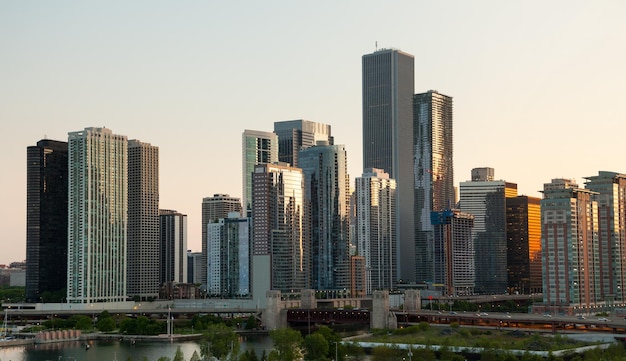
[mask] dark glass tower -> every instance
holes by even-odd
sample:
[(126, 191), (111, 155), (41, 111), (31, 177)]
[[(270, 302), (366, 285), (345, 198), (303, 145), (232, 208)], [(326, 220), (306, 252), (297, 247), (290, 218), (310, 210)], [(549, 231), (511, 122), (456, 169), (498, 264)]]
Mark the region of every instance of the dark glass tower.
[(288, 163), (294, 167), (298, 167), (298, 152), (303, 149), (316, 145), (318, 141), (326, 141), (331, 145), (335, 143), (331, 134), (331, 126), (326, 124), (305, 120), (290, 120), (288, 121), (280, 121), (274, 123), (274, 132), (278, 137), (279, 152), (278, 157), (280, 162)]
[(68, 143), (64, 142), (44, 139), (39, 141), (36, 146), (27, 147), (27, 214), (26, 255), (26, 298), (28, 302), (55, 301), (62, 301), (67, 280), (67, 227), (68, 213), (67, 209), (68, 199)]
[(398, 243), (399, 277), (405, 281), (415, 281), (415, 265), (413, 190), (413, 132), (412, 99), (414, 92), (414, 59), (412, 55), (391, 49), (384, 49), (362, 56), (363, 145), (363, 169), (373, 168), (382, 169), (397, 181), (397, 201)]

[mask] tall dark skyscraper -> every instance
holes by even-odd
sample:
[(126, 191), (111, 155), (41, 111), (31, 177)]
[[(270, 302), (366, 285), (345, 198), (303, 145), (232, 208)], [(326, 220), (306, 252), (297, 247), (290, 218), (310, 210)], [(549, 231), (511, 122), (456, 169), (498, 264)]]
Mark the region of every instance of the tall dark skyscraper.
[(415, 163), (412, 169), (415, 173), (414, 177), (415, 185), (414, 193), (415, 197), (414, 209), (415, 225), (415, 248), (413, 252), (418, 282), (433, 281), (433, 230), (430, 218), (431, 212), (438, 212), (453, 208), (455, 204), (455, 199), (453, 165), (453, 116), (452, 98), (432, 90), (425, 93), (415, 95), (413, 102), (414, 133), (415, 155)]
[(384, 49), (362, 56), (363, 143), (363, 169), (373, 168), (382, 169), (397, 181), (397, 214), (399, 277), (408, 282), (415, 281), (415, 251), (413, 207), (414, 203), (413, 144), (413, 124), (412, 99), (414, 92), (414, 59), (412, 55), (394, 49)]
[(40, 302), (44, 292), (58, 292), (65, 289), (67, 280), (67, 224), (68, 214), (67, 210), (68, 198), (68, 143), (64, 142), (44, 139), (39, 141), (36, 146), (27, 147), (27, 200), (26, 299), (30, 302)]

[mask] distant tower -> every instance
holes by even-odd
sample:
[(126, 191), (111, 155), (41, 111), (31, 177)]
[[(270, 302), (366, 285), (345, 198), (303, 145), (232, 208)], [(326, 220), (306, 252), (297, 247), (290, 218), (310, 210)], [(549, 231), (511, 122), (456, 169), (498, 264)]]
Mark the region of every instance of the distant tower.
[(194, 284), (202, 284), (202, 252), (187, 252), (188, 259), (187, 264), (188, 264), (187, 273), (188, 277), (187, 279), (187, 283)]
[(298, 167), (298, 152), (303, 149), (316, 145), (317, 141), (326, 141), (332, 145), (334, 141), (331, 135), (331, 126), (326, 124), (305, 120), (290, 120), (286, 121), (279, 121), (274, 123), (274, 133), (278, 135), (279, 153), (278, 157), (280, 162), (289, 163), (291, 166)]
[(344, 145), (329, 145), (320, 141), (319, 145), (302, 150), (299, 154), (299, 165), (302, 169), (305, 179), (305, 200), (310, 208), (312, 247), (312, 288), (319, 290), (341, 290), (350, 288), (350, 275), (349, 252), (350, 246), (349, 231), (350, 183), (347, 171), (347, 154)]
[[(304, 190), (304, 180), (301, 168), (292, 167), (285, 163), (276, 164), (260, 164), (255, 167), (253, 176), (252, 211), (254, 228), (253, 233), (253, 252), (256, 262), (270, 261), (265, 272), (254, 272), (254, 283), (269, 284), (269, 289), (276, 290), (287, 293), (294, 291), (310, 288), (310, 243), (308, 223), (305, 217)], [(269, 260), (265, 257), (255, 257), (269, 254)]]
[(187, 215), (178, 212), (174, 210), (159, 210), (160, 226), (160, 257), (159, 284), (170, 283), (186, 283), (188, 278), (187, 275), (187, 264), (188, 260), (187, 247)]
[(543, 302), (546, 307), (556, 308), (556, 311), (569, 313), (571, 308), (575, 307), (577, 313), (585, 313), (596, 312), (598, 306), (603, 306), (600, 274), (601, 275), (598, 239), (598, 203), (591, 198), (597, 193), (590, 190), (581, 189), (573, 180), (563, 179), (553, 179), (551, 183), (544, 184), (544, 197), (541, 201), (542, 239), (542, 256)]
[(541, 218), (540, 197), (518, 196), (506, 199), (506, 220), (508, 285), (509, 289), (520, 294), (542, 293), (541, 258)]
[(487, 167), (484, 167), (480, 168), (475, 168), (471, 170), (471, 180), (474, 181), (493, 181), (494, 179), (495, 171), (493, 168)]
[[(451, 97), (441, 94), (436, 91), (431, 90), (425, 93), (414, 95), (413, 103), (415, 158), (414, 168), (415, 174), (415, 250), (416, 258), (413, 264), (417, 268), (417, 282), (432, 281), (434, 268), (432, 255), (433, 243), (433, 230), (430, 220), (431, 213), (453, 208), (455, 201), (453, 162), (453, 103)], [(401, 253), (406, 257), (408, 250)], [(399, 188), (403, 185), (399, 181)]]
[(244, 130), (242, 137), (242, 153), (243, 157), (242, 162), (243, 172), (242, 176), (243, 192), (243, 216), (247, 216), (247, 211), (252, 208), (252, 175), (254, 171), (254, 167), (258, 164), (270, 164), (278, 162), (278, 137), (275, 133), (250, 130)]
[(507, 270), (506, 199), (512, 197), (517, 197), (517, 184), (501, 181), (471, 181), (460, 183), (460, 210), (474, 215), (473, 241), (476, 254), (476, 276), (475, 292), (483, 294), (490, 294), (494, 293), (501, 294), (508, 290)]
[(227, 194), (215, 194), (211, 197), (204, 197), (202, 203), (202, 217), (201, 221), (202, 229), (202, 244), (201, 279), (197, 281), (203, 285), (207, 285), (207, 224), (218, 222), (219, 219), (228, 218), (228, 215), (232, 212), (242, 212), (241, 199), (236, 197), (232, 197)]
[(128, 142), (126, 136), (116, 135), (106, 128), (86, 128), (82, 131), (70, 132), (68, 144), (68, 266), (67, 303), (121, 302), (126, 301), (126, 296), (128, 180)]
[(586, 177), (585, 188), (598, 193), (594, 198), (598, 204), (598, 216), (601, 221), (598, 225), (599, 229), (598, 235), (599, 239), (600, 254), (602, 290), (602, 296), (606, 303), (626, 304), (626, 175), (614, 172), (600, 171), (597, 176)]
[[(67, 275), (67, 221), (68, 213), (67, 209), (68, 195), (68, 143), (64, 142), (44, 139), (37, 142), (37, 146), (28, 146), (27, 151), (27, 176), (26, 263), (26, 302), (42, 302), (41, 296), (45, 292), (58, 292), (66, 289)], [(64, 293), (59, 297), (65, 297)]]
[(474, 294), (475, 276), (474, 244), (472, 238), (472, 229), (474, 222), (474, 216), (455, 209), (436, 212), (432, 213), (431, 221), (434, 232), (434, 257), (435, 261), (434, 280), (435, 284), (444, 284), (443, 294), (448, 296), (469, 295)]
[(127, 292), (127, 296), (137, 296), (142, 300), (158, 298), (159, 292), (159, 157), (159, 148), (136, 140), (128, 140), (128, 207)]
[(251, 263), (250, 240), (249, 234), (250, 230), (250, 218), (243, 218), (238, 212), (231, 212), (229, 217), (220, 219), (215, 223), (208, 224), (208, 273), (207, 294), (214, 296), (219, 296), (224, 298), (243, 297), (249, 296), (251, 291), (250, 272)]
[(416, 256), (414, 233), (414, 191), (412, 186), (414, 182), (413, 165), (414, 151), (412, 98), (414, 94), (414, 56), (397, 50), (389, 49), (383, 49), (362, 56), (363, 148), (363, 169), (373, 168), (382, 169), (398, 182), (397, 211), (397, 228), (399, 233), (398, 262), (398, 274), (401, 279), (407, 282), (415, 281)]
[(355, 202), (356, 216), (356, 223), (355, 227), (357, 251), (359, 255), (364, 257), (365, 265), (365, 276), (366, 294), (371, 295), (374, 290), (389, 290), (393, 288), (398, 279), (397, 274), (397, 266), (396, 193), (396, 182), (383, 171), (375, 168), (366, 170), (361, 177), (356, 178)]

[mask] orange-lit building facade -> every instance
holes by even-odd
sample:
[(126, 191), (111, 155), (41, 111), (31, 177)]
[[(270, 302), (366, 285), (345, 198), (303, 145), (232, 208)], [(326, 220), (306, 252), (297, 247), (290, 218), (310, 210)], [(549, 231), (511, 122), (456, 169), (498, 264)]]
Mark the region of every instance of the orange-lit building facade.
[(540, 197), (519, 196), (511, 198), (506, 198), (507, 246), (507, 261), (508, 283), (509, 292), (523, 294), (542, 293), (541, 238), (541, 216)]

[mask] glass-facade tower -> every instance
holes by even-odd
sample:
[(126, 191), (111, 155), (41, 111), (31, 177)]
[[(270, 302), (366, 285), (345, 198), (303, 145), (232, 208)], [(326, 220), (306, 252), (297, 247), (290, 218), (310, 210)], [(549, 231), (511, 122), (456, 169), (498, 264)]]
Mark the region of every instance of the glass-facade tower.
[(414, 171), (414, 187), (415, 247), (412, 253), (415, 257), (415, 269), (418, 282), (432, 282), (434, 276), (433, 241), (433, 230), (431, 222), (431, 213), (453, 208), (455, 203), (453, 156), (453, 105), (452, 98), (432, 90), (425, 93), (415, 95), (413, 99), (414, 139), (414, 162), (412, 170)]
[(347, 154), (344, 145), (328, 145), (321, 142), (316, 146), (302, 150), (299, 154), (299, 164), (302, 169), (305, 180), (305, 200), (310, 210), (311, 238), (312, 288), (319, 290), (341, 290), (350, 288), (350, 265), (349, 255), (350, 243), (349, 234), (350, 184), (347, 169)]
[[(68, 146), (67, 142), (44, 139), (37, 142), (36, 146), (27, 147), (27, 205), (26, 234), (26, 302), (42, 302), (59, 301), (66, 295), (61, 291), (66, 288), (67, 276), (67, 248), (68, 156)], [(47, 299), (41, 298), (49, 293), (56, 299)]]
[(332, 145), (334, 141), (331, 132), (331, 126), (326, 124), (305, 120), (289, 120), (287, 121), (279, 121), (274, 123), (274, 133), (278, 135), (279, 151), (279, 161), (290, 165), (296, 167), (298, 166), (298, 152), (303, 149), (313, 146), (319, 141), (327, 141)]

